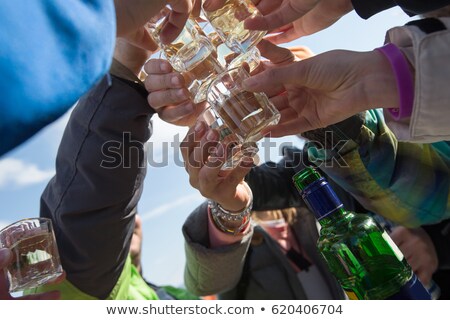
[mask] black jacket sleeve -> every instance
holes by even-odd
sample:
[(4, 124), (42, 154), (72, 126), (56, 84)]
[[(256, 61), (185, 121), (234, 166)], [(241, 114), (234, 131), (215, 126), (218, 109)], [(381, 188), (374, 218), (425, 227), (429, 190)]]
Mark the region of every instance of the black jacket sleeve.
[(106, 298), (114, 287), (121, 273), (127, 257), (134, 226), (134, 218), (146, 171), (146, 157), (144, 151), (144, 143), (151, 137), (150, 118), (153, 112), (147, 103), (145, 89), (141, 90), (133, 82), (107, 75), (85, 96), (81, 99), (73, 111), (65, 131), (58, 151), (56, 163), (56, 174), (49, 183), (41, 197), (41, 216), (52, 219), (62, 264), (70, 282), (83, 292), (101, 299)]
[(294, 207), (304, 206), (304, 202), (301, 200), (300, 196), (293, 183), (292, 178), (296, 171), (304, 167), (302, 161), (303, 152), (299, 149), (293, 148), (283, 150), (284, 157), (279, 163), (267, 162), (259, 166), (253, 168), (246, 177), (246, 180), (253, 192), (253, 210), (259, 211), (280, 209)]
[(398, 5), (409, 15), (411, 16), (424, 13), (435, 10), (450, 4), (450, 0), (382, 0), (352, 0), (353, 7), (360, 17), (367, 19), (376, 14), (380, 12)]

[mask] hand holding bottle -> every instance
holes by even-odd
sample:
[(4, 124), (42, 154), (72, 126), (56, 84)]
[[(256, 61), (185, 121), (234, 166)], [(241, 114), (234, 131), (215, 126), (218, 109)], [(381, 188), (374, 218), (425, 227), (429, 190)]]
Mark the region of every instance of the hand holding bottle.
[(427, 233), (421, 228), (411, 229), (400, 226), (395, 228), (390, 235), (391, 237), (400, 249), (413, 270), (417, 275), (422, 283), (427, 286), (430, 282), (433, 274), (438, 268), (438, 257), (433, 243)]

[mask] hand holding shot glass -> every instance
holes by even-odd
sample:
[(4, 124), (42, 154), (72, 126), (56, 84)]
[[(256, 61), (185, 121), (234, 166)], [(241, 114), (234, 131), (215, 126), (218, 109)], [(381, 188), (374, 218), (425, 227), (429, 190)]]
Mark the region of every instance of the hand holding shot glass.
[(205, 100), (205, 91), (208, 83), (214, 75), (221, 73), (224, 69), (217, 59), (217, 54), (214, 47), (210, 41), (205, 35), (196, 21), (190, 18), (177, 38), (171, 43), (167, 45), (163, 44), (159, 38), (159, 33), (167, 21), (166, 20), (171, 10), (166, 6), (160, 13), (147, 23), (147, 27), (155, 41), (160, 47), (164, 55), (175, 70), (183, 74), (194, 102), (198, 103)]
[(239, 67), (224, 72), (216, 77), (209, 85), (207, 93), (207, 100), (210, 106), (204, 113), (203, 118), (208, 125), (213, 129), (219, 130), (220, 137), (220, 141), (224, 146), (227, 156), (223, 169), (227, 169), (234, 168), (244, 156), (251, 157), (255, 156), (257, 151), (256, 142), (263, 138), (261, 131), (268, 126), (277, 124), (280, 118), (280, 114), (264, 93), (256, 93), (245, 91), (242, 86), (244, 80), (250, 77), (250, 74), (246, 71), (244, 67)]
[(0, 248), (9, 248), (13, 256), (12, 260), (5, 270), (10, 284), (10, 292), (18, 292), (37, 287), (55, 281), (61, 277), (63, 273), (52, 225), (51, 220), (44, 218), (34, 218), (21, 220), (6, 227), (0, 231)]

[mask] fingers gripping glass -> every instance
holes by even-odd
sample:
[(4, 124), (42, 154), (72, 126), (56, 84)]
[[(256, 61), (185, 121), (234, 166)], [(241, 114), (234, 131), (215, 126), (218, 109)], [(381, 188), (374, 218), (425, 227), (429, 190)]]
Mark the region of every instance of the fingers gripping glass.
[(227, 151), (232, 147), (234, 152), (227, 152), (227, 163), (223, 167), (228, 168), (236, 166), (236, 159), (240, 159), (244, 156), (254, 156), (258, 150), (255, 143), (263, 137), (261, 131), (268, 126), (277, 124), (280, 118), (280, 114), (264, 93), (256, 93), (245, 91), (242, 86), (243, 81), (251, 76), (243, 67), (239, 67), (224, 72), (217, 76), (210, 84), (207, 91), (207, 100), (211, 108), (204, 113), (204, 118), (209, 118), (206, 123), (212, 128), (216, 127), (219, 131), (222, 142), (226, 142)]
[(198, 103), (205, 100), (205, 92), (208, 84), (214, 76), (222, 72), (224, 69), (217, 59), (217, 54), (215, 48), (206, 36), (196, 21), (192, 19), (188, 19), (187, 23), (177, 38), (171, 43), (167, 45), (161, 42), (159, 36), (162, 28), (166, 22), (167, 17), (170, 12), (170, 8), (166, 7), (162, 11), (147, 23), (147, 28), (155, 41), (160, 47), (166, 58), (171, 64), (173, 68), (184, 76), (186, 83), (195, 103)]

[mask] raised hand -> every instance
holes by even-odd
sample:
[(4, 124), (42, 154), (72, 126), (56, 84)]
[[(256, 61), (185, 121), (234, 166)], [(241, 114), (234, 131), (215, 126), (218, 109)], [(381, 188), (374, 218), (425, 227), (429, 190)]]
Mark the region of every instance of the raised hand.
[(395, 77), (389, 63), (379, 51), (363, 52), (356, 52), (337, 50), (321, 54), (314, 57), (293, 63), (286, 66), (271, 68), (246, 80), (244, 84), (247, 90), (256, 92), (263, 91), (271, 95), (278, 94), (272, 101), (281, 113), (280, 122), (275, 126), (266, 129), (265, 132), (277, 137), (296, 134), (334, 124), (362, 111), (379, 107), (397, 108), (399, 101)]
[(182, 75), (174, 70), (168, 61), (160, 59), (151, 59), (146, 64), (144, 68), (148, 75), (145, 81), (146, 88), (149, 92), (148, 101), (151, 106), (156, 110), (160, 118), (165, 121), (176, 125), (185, 126), (192, 126), (199, 115), (205, 108), (205, 103), (194, 104), (186, 86), (185, 80)]

